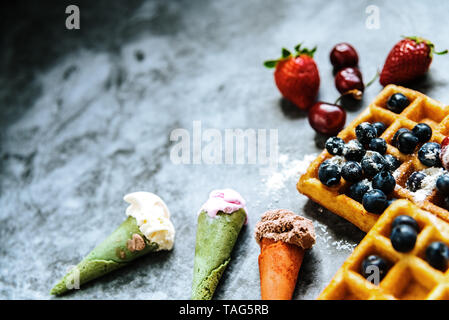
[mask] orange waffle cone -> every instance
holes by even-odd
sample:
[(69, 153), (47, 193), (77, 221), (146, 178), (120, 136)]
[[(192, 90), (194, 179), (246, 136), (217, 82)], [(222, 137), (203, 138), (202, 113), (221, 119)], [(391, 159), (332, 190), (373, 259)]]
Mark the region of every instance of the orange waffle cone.
[(304, 251), (301, 247), (280, 241), (275, 241), (267, 238), (263, 238), (260, 243), (261, 247), (261, 252), (258, 259), (260, 276), (261, 290), (261, 294), (262, 300), (290, 300), (296, 285), (298, 274), (304, 255)]

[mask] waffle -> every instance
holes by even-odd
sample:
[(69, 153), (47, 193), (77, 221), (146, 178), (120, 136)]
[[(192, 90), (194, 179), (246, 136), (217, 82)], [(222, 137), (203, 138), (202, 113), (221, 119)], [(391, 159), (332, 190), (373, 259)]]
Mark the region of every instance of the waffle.
[[(396, 187), (392, 194), (393, 198), (402, 199), (408, 199), (423, 209), (432, 213), (444, 220), (449, 222), (449, 212), (442, 207), (443, 200), (435, 190), (423, 200), (416, 201), (413, 194), (406, 187), (407, 178), (415, 171), (419, 171), (428, 168), (420, 162), (417, 156), (417, 152), (422, 144), (418, 145), (414, 154), (408, 155), (402, 153), (390, 143), (396, 131), (402, 127), (412, 129), (417, 123), (426, 123), (431, 127), (433, 132), (430, 141), (440, 143), (449, 133), (449, 107), (442, 104), (416, 91), (393, 85), (386, 86), (370, 105), (337, 136), (347, 142), (356, 138), (355, 129), (361, 122), (382, 122), (388, 127), (380, 137), (385, 139), (387, 143), (387, 154), (391, 154), (401, 161), (401, 165), (394, 173), (396, 181)], [(311, 164), (306, 173), (302, 175), (297, 185), (298, 191), (304, 194), (327, 209), (351, 222), (363, 231), (368, 232), (377, 221), (379, 215), (367, 212), (360, 203), (346, 195), (351, 184), (342, 179), (338, 185), (332, 187), (328, 187), (321, 183), (318, 177), (319, 166), (324, 161), (332, 157), (325, 149)], [(404, 94), (409, 99), (410, 103), (399, 115), (386, 108), (386, 102), (391, 95), (398, 92)]]
[[(386, 300), (449, 300), (449, 268), (443, 272), (433, 268), (425, 259), (425, 250), (432, 241), (440, 241), (449, 246), (449, 224), (429, 213), (419, 208), (408, 200), (397, 200), (388, 208), (335, 275), (329, 284), (319, 296), (318, 300)], [(420, 229), (414, 249), (409, 253), (402, 253), (395, 251), (391, 244), (389, 237), (391, 230), (391, 224), (395, 217), (404, 214), (411, 216), (418, 222)], [(378, 286), (367, 280), (360, 274), (361, 263), (370, 254), (376, 254), (388, 260), (392, 266)]]

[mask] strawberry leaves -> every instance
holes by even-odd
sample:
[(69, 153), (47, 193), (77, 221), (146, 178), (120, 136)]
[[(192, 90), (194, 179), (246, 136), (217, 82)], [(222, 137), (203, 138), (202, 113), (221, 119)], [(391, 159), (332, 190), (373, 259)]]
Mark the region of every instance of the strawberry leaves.
[(316, 46), (310, 50), (307, 48), (301, 48), (302, 43), (300, 43), (294, 48), (297, 53), (296, 56), (305, 55), (307, 55), (313, 58), (315, 51), (316, 53), (317, 48)]
[(301, 48), (302, 43), (300, 43), (294, 47), (295, 52), (294, 56), (288, 49), (282, 47), (281, 56), (281, 57), (275, 60), (268, 60), (264, 62), (264, 66), (268, 68), (275, 68), (278, 62), (282, 61), (283, 60), (289, 59), (292, 57), (298, 57), (302, 55), (306, 55), (311, 57), (312, 58), (317, 49), (316, 45), (313, 49), (310, 50), (306, 48)]
[(282, 48), (282, 58), (284, 58), (284, 59), (289, 57), (291, 56), (291, 52), (288, 50), (284, 48)]
[(275, 68), (277, 63), (278, 63), (279, 60), (269, 60), (264, 62), (264, 66), (268, 68)]

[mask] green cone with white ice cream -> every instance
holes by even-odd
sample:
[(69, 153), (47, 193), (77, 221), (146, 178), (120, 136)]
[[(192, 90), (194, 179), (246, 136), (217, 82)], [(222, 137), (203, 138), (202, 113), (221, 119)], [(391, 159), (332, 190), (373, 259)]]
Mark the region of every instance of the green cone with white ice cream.
[(242, 226), (246, 223), (247, 217), (245, 201), (237, 192), (231, 189), (225, 189), (212, 191), (207, 201), (202, 207), (199, 212), (196, 238), (192, 292), (192, 300), (211, 300), (222, 275), (231, 259), (231, 254)]
[(168, 208), (162, 199), (152, 193), (146, 192), (135, 192), (125, 196), (124, 200), (130, 204), (126, 211), (127, 219), (108, 237), (94, 249), (75, 267), (68, 272), (51, 290), (51, 294), (56, 295), (60, 295), (70, 290), (79, 288), (78, 286), (126, 265), (137, 258), (152, 252), (163, 250), (171, 250), (174, 242), (175, 230), (170, 220), (170, 213)]

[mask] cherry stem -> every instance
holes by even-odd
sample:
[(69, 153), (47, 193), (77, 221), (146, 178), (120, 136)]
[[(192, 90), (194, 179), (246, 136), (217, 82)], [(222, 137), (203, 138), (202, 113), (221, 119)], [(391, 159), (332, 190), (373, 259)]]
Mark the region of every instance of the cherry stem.
[(363, 96), (363, 92), (357, 89), (353, 89), (346, 92), (340, 96), (339, 97), (334, 103), (335, 105), (339, 105), (338, 104), (344, 96), (351, 95), (354, 99), (359, 100), (361, 100)]
[(339, 105), (338, 104), (342, 98), (343, 98), (344, 94), (339, 97), (337, 99), (334, 103), (335, 105)]
[(380, 75), (380, 71), (378, 70), (377, 69), (375, 76), (366, 84), (365, 88), (367, 88), (373, 84)]

